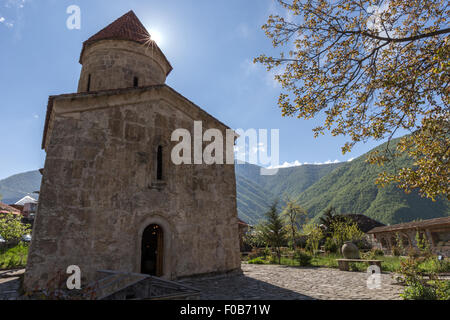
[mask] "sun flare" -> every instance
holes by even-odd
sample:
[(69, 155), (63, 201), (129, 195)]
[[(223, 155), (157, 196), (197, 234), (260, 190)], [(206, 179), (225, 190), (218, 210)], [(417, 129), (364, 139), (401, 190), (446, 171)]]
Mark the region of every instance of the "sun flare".
[(162, 43), (162, 37), (161, 33), (158, 30), (152, 29), (149, 30), (150, 35), (150, 39), (156, 42), (156, 44), (161, 45)]

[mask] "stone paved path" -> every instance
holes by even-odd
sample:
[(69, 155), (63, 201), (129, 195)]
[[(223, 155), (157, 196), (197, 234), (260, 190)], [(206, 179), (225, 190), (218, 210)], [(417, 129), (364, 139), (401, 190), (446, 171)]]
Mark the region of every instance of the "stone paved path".
[(341, 300), (354, 299), (378, 299), (385, 300), (400, 299), (399, 294), (402, 289), (392, 278), (392, 274), (387, 273), (381, 275), (381, 289), (367, 289), (367, 274), (362, 272), (349, 272), (326, 268), (303, 268), (274, 265), (264, 265), (242, 264), (243, 275), (202, 279), (188, 280), (183, 282), (202, 291), (201, 299), (238, 299), (291, 299), (295, 300), (314, 299), (337, 299)]
[[(380, 299), (385, 300), (400, 299), (399, 294), (402, 289), (392, 278), (392, 274), (386, 273), (381, 275), (382, 284), (380, 289), (368, 289), (366, 284), (367, 274), (362, 272), (349, 272), (326, 268), (303, 268), (274, 265), (264, 265), (242, 264), (243, 275), (220, 276), (209, 278), (185, 280), (180, 282), (201, 290), (202, 294), (200, 299), (213, 300), (239, 300), (243, 299), (254, 300), (263, 299), (268, 300), (277, 299), (284, 300), (337, 299), (341, 300), (354, 299)], [(0, 277), (0, 300), (18, 299), (19, 275), (23, 270), (15, 274), (11, 274), (7, 277)]]
[(16, 300), (19, 296), (20, 276), (24, 273), (25, 269), (9, 271), (0, 271), (0, 300)]

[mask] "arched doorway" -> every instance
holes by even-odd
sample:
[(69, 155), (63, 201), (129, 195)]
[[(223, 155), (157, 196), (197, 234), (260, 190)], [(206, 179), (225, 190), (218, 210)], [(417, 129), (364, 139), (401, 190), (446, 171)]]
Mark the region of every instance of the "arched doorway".
[(155, 224), (151, 224), (145, 228), (142, 236), (141, 273), (159, 276), (163, 276), (163, 258), (164, 254), (163, 250), (164, 246), (163, 241), (163, 229), (159, 225)]

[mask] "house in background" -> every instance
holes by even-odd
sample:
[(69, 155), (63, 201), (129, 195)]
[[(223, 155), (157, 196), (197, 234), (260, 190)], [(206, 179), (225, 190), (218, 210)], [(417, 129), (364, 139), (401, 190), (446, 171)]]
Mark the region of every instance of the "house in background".
[[(417, 249), (416, 234), (418, 234), (421, 239), (427, 240), (433, 253), (449, 257), (450, 255), (450, 217), (445, 217), (441, 218), (438, 218), (399, 224), (374, 228), (368, 232), (375, 247), (381, 249), (387, 254), (393, 254), (393, 248), (400, 246), (407, 250), (411, 248)], [(401, 243), (398, 243), (397, 239), (400, 239)]]
[(38, 200), (32, 197), (27, 195), (18, 201), (13, 205), (18, 206), (23, 206), (22, 213), (23, 213), (23, 217), (26, 219), (34, 220), (34, 219), (37, 209), (38, 204)]
[(16, 215), (21, 215), (21, 211), (15, 208), (4, 203), (0, 202), (0, 215), (12, 214), (18, 216)]

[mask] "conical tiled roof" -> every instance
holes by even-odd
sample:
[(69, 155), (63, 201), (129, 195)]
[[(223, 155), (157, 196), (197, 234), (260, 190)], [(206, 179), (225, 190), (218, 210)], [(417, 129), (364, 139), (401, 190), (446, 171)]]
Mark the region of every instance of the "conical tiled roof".
[(84, 45), (95, 41), (109, 39), (113, 39), (130, 40), (142, 43), (148, 42), (150, 35), (146, 29), (142, 24), (133, 11), (132, 10), (127, 13), (113, 22), (103, 29), (94, 35), (84, 42)]
[[(110, 39), (119, 40), (128, 40), (137, 42), (142, 44), (149, 43), (151, 36), (132, 10), (131, 10), (125, 14), (83, 42), (83, 47), (80, 56), (79, 62), (82, 63), (82, 59), (83, 53), (87, 45), (97, 41)], [(169, 70), (166, 75), (168, 75), (172, 69), (171, 65), (165, 56), (156, 44), (153, 42), (152, 47), (158, 49), (169, 66)]]

